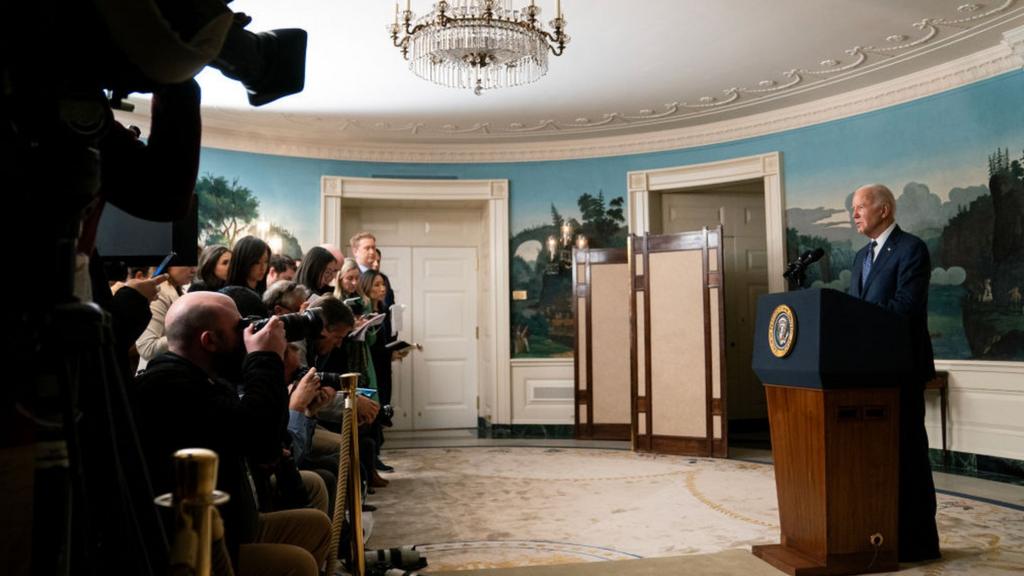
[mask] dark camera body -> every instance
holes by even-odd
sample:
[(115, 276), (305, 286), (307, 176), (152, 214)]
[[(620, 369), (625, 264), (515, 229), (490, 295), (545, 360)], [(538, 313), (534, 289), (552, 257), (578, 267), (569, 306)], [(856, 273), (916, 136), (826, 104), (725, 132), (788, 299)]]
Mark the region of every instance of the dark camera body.
[[(320, 307), (313, 307), (301, 312), (277, 316), (284, 325), (286, 340), (290, 342), (301, 340), (320, 335), (324, 326), (322, 311)], [(242, 318), (239, 324), (240, 330), (252, 324), (255, 332), (259, 332), (271, 319), (252, 316)]]

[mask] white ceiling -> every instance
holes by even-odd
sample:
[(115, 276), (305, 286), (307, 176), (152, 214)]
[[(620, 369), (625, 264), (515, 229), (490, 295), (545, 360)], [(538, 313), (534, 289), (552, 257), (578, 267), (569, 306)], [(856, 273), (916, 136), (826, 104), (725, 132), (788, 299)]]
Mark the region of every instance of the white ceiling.
[[(394, 3), (388, 0), (305, 0), (298, 2), (235, 0), (230, 8), (253, 16), (252, 31), (298, 26), (309, 32), (305, 91), (256, 110), (247, 105), (242, 87), (209, 68), (200, 75), (206, 125), (285, 138), (396, 144), (527, 142), (626, 134), (696, 125), (786, 107), (886, 81), (997, 45), (1005, 31), (1024, 25), (1024, 0), (709, 0), (684, 2), (677, 0), (562, 0), (571, 41), (563, 56), (550, 58), (548, 75), (532, 85), (495, 90), (476, 97), (472, 92), (434, 85), (413, 75), (384, 29), (394, 15)], [(555, 0), (538, 0), (544, 21), (551, 19)], [(414, 13), (429, 9), (430, 0), (411, 0)], [(517, 8), (529, 0), (512, 0)]]

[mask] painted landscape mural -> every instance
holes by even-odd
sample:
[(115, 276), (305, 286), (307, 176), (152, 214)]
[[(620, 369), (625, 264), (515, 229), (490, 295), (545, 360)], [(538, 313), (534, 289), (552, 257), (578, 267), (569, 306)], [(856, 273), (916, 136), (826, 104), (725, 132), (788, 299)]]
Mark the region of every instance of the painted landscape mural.
[(866, 242), (851, 225), (850, 196), (859, 185), (876, 182), (889, 186), (898, 198), (898, 224), (928, 242), (933, 269), (929, 297), (929, 326), (937, 359), (1024, 361), (1024, 317), (1021, 300), (1024, 289), (1024, 202), (1022, 184), (1024, 117), (1024, 71), (1016, 71), (925, 98), (852, 117), (753, 138), (707, 146), (632, 155), (538, 162), (443, 164), (384, 163), (298, 158), (203, 148), (201, 160), (200, 205), (204, 242), (227, 242), (241, 234), (264, 231), (280, 238), (281, 250), (294, 256), (318, 243), (320, 177), (327, 174), (357, 177), (507, 179), (509, 184), (511, 351), (514, 358), (570, 357), (573, 328), (569, 269), (552, 265), (546, 242), (566, 220), (595, 247), (625, 246), (625, 185), (627, 172), (710, 162), (780, 151), (790, 257), (809, 248), (826, 247), (827, 257), (809, 269), (810, 283), (844, 289), (848, 285), (853, 254)]
[[(571, 252), (574, 241), (582, 233), (591, 248), (625, 247), (627, 230), (625, 223), (624, 197), (620, 196), (606, 200), (602, 190), (595, 194), (583, 193), (576, 198), (576, 210), (570, 212), (561, 198), (551, 202), (549, 213), (536, 212), (524, 214), (522, 220), (536, 222), (514, 231), (510, 241), (511, 271), (510, 284), (514, 294), (511, 302), (512, 358), (547, 357), (572, 357), (575, 332), (572, 304)], [(566, 243), (561, 242), (564, 224), (571, 231)], [(558, 240), (552, 251), (548, 241), (551, 236)]]
[[(893, 190), (897, 200), (897, 223), (904, 229), (922, 238), (928, 246), (933, 267), (929, 292), (929, 328), (936, 358), (990, 360), (1024, 360), (1024, 168), (1024, 148), (1015, 153), (1003, 147), (975, 160), (988, 174), (988, 185), (966, 182), (937, 194), (926, 184), (928, 173)], [(826, 254), (818, 266), (811, 266), (808, 281), (811, 285), (845, 290), (850, 286), (853, 257), (866, 241), (853, 226), (850, 191), (843, 207), (793, 208), (787, 210), (787, 246), (789, 259), (808, 249), (823, 248)]]
[(199, 238), (201, 246), (222, 245), (232, 247), (236, 240), (247, 235), (257, 236), (268, 242), (274, 252), (286, 255), (296, 259), (302, 257), (303, 251), (297, 238), (279, 223), (268, 218), (268, 214), (261, 214), (261, 199), (254, 191), (240, 184), (237, 178), (229, 182), (226, 177), (205, 173), (197, 180), (196, 191), (198, 202)]

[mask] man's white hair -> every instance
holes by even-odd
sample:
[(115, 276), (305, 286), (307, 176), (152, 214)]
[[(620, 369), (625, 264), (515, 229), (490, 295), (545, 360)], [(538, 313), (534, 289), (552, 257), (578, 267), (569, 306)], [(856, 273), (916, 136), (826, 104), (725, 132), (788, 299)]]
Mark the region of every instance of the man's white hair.
[(876, 206), (884, 205), (888, 205), (890, 209), (890, 214), (895, 218), (896, 208), (896, 201), (893, 192), (885, 185), (876, 183), (862, 186), (858, 189), (869, 193), (872, 200), (872, 204)]

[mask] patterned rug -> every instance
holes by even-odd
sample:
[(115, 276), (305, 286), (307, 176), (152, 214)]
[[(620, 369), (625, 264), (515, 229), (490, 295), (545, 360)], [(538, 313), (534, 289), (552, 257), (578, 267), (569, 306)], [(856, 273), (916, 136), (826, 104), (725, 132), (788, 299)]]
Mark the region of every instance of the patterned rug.
[[(742, 461), (639, 454), (614, 450), (535, 448), (448, 448), (387, 451), (386, 460), (398, 470), (387, 476), (392, 482), (369, 500), (379, 508), (374, 514), (374, 530), (367, 547), (374, 549), (414, 544), (427, 556), (432, 572), (704, 554), (779, 542), (778, 513), (772, 466)], [(938, 521), (944, 560), (903, 569), (899, 574), (1024, 574), (1024, 512), (975, 500), (939, 494)]]

